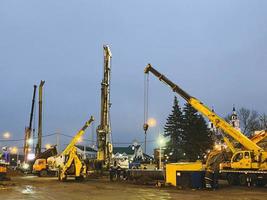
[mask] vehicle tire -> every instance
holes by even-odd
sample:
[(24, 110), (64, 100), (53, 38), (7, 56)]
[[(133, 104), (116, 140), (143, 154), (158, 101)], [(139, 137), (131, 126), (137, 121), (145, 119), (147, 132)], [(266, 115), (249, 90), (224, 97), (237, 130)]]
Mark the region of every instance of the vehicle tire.
[(75, 179), (76, 181), (80, 182), (84, 181), (84, 177), (81, 175), (82, 176), (75, 177)]
[(47, 170), (41, 170), (39, 174), (41, 178), (42, 177), (46, 177), (48, 174)]
[(258, 187), (264, 187), (266, 184), (267, 183), (263, 180), (257, 180), (256, 185)]
[(248, 184), (247, 180), (248, 176), (245, 174), (240, 174), (239, 177), (239, 184), (242, 186), (246, 186)]
[(117, 181), (118, 179), (118, 173), (116, 169), (113, 173), (113, 176), (111, 178), (112, 181)]
[(237, 175), (233, 174), (228, 174), (227, 176), (227, 180), (229, 185), (238, 185), (238, 179)]

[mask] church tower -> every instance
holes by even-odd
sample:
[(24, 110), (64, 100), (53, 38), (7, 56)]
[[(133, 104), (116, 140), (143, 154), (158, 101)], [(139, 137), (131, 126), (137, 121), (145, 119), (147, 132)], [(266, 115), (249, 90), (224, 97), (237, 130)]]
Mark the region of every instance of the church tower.
[(238, 118), (238, 116), (234, 105), (233, 108), (233, 109), (230, 120), (230, 124), (237, 130), (240, 131), (241, 130), (240, 127), (240, 122)]

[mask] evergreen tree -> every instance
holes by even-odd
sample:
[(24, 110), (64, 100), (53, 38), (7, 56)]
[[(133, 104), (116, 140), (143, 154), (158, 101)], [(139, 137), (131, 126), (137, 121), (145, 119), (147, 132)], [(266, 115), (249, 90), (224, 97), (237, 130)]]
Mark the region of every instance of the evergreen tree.
[(164, 137), (168, 137), (169, 141), (167, 142), (166, 147), (165, 153), (169, 156), (169, 161), (174, 162), (175, 162), (182, 158), (182, 151), (181, 147), (183, 146), (183, 132), (184, 134), (183, 127), (183, 119), (182, 112), (180, 107), (176, 96), (174, 98), (174, 102), (172, 108), (172, 113), (168, 116), (167, 121), (164, 127)]
[(211, 148), (213, 141), (212, 142), (211, 132), (208, 128), (207, 124), (205, 120), (202, 115), (199, 114), (191, 105), (187, 103), (184, 108), (183, 110), (184, 114), (183, 116), (184, 126), (184, 141), (182, 149), (183, 149), (185, 153), (184, 158), (190, 160), (190, 161), (194, 161), (198, 159), (202, 159), (204, 154), (205, 154), (206, 150)]

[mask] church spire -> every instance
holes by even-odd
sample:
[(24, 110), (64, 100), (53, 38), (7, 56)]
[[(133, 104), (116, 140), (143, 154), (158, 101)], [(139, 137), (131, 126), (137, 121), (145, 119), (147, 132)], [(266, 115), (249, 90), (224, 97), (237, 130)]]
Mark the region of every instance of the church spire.
[(234, 104), (233, 107), (233, 108), (231, 116), (230, 124), (236, 129), (240, 131), (240, 121), (239, 121), (235, 106)]

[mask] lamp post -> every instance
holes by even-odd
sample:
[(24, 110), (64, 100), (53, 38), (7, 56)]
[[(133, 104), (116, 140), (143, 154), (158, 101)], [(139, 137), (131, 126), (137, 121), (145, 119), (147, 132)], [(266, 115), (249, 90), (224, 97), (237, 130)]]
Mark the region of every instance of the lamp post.
[(5, 139), (9, 139), (11, 135), (9, 132), (5, 132), (4, 134), (3, 132), (3, 138)]
[(10, 151), (12, 153), (10, 154), (16, 155), (16, 165), (18, 166), (19, 153), (17, 152), (19, 152), (17, 147), (11, 147)]
[(51, 148), (51, 143), (50, 145), (49, 143), (45, 145), (46, 150), (47, 150)]
[(162, 169), (162, 158), (161, 160), (162, 154), (162, 148), (165, 144), (165, 138), (161, 135), (160, 134), (158, 139), (159, 149), (159, 169)]

